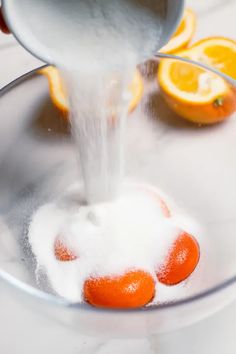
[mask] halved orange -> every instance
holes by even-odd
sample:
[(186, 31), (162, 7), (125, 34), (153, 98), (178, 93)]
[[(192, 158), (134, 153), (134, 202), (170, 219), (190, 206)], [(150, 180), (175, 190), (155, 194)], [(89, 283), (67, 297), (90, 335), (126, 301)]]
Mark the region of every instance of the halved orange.
[(194, 12), (190, 9), (185, 9), (183, 18), (179, 26), (173, 36), (170, 40), (160, 51), (162, 53), (166, 53), (168, 54), (173, 53), (187, 46), (191, 40), (195, 32), (196, 26), (196, 16)]
[[(69, 113), (69, 107), (66, 93), (64, 85), (61, 77), (59, 72), (57, 68), (52, 66), (48, 66), (39, 70), (38, 73), (46, 76), (49, 82), (49, 86), (50, 96), (52, 100), (56, 107), (64, 113)], [(132, 99), (129, 106), (129, 113), (131, 113), (136, 107), (141, 99), (143, 92), (143, 81), (140, 72), (136, 70), (133, 80), (129, 87), (129, 89), (132, 95)]]
[(236, 79), (236, 41), (228, 38), (222, 37), (208, 37), (197, 42), (190, 48), (186, 51), (177, 53), (175, 54), (186, 57), (196, 61), (204, 63), (215, 68), (233, 78)]
[[(227, 119), (232, 113), (236, 111), (236, 96), (235, 89), (225, 80), (220, 76), (191, 64), (185, 63), (177, 60), (167, 59), (163, 59), (160, 64), (158, 72), (158, 79), (160, 87), (169, 106), (179, 115), (191, 121), (201, 124), (212, 124)], [(182, 57), (187, 58), (206, 63), (231, 76), (236, 78), (236, 70), (235, 66), (236, 58), (236, 43), (231, 40), (220, 38), (211, 38), (201, 41), (187, 50), (175, 53)]]

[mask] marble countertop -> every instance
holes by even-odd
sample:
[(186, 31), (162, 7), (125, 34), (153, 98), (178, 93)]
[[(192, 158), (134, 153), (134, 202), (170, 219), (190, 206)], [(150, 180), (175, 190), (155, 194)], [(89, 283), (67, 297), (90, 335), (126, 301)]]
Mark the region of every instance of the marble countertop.
[[(83, 336), (59, 325), (48, 325), (44, 319), (40, 322), (35, 323), (34, 318), (30, 315), (23, 318), (10, 299), (6, 299), (0, 303), (0, 351), (4, 354), (37, 354), (41, 353), (74, 354), (151, 354), (223, 354), (236, 354), (236, 338), (235, 334), (236, 322), (236, 302), (210, 318), (185, 329), (167, 334), (153, 336), (141, 339), (127, 339), (123, 340), (113, 339), (102, 341), (96, 338), (91, 338)], [(194, 39), (212, 35), (218, 35), (236, 38), (235, 29), (236, 0), (188, 0), (187, 5), (191, 6), (199, 14), (197, 32)], [(17, 44), (13, 37), (0, 34), (0, 88), (22, 74), (42, 64), (39, 60), (33, 57)]]

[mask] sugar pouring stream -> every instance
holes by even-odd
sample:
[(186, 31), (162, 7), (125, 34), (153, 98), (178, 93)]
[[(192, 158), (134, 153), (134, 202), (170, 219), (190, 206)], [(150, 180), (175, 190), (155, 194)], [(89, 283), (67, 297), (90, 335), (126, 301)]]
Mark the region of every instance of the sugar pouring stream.
[(137, 64), (153, 55), (168, 39), (175, 29), (181, 16), (183, 8), (183, 0), (165, 0), (152, 1), (138, 0), (101, 1), (88, 0), (50, 1), (24, 0), (20, 2), (12, 0), (3, 0), (3, 11), (6, 21), (16, 38), (29, 50), (35, 55), (49, 63), (54, 64), (59, 67), (63, 75), (70, 104), (72, 131), (74, 137), (82, 171), (86, 194), (86, 200), (90, 203), (111, 199), (117, 195), (122, 181), (124, 161), (123, 151), (124, 141), (124, 119), (127, 113), (130, 96), (128, 91), (128, 87)]
[(123, 155), (123, 146), (124, 118), (127, 112), (129, 97), (127, 89), (137, 64), (151, 56), (160, 48), (173, 32), (181, 15), (183, 4), (182, 0), (169, 1), (163, 0), (153, 1), (135, 0), (103, 1), (86, 0), (74, 1), (48, 1), (24, 0), (20, 2), (12, 0), (4, 0), (3, 5), (3, 12), (9, 27), (21, 43), (36, 56), (56, 65), (61, 69), (69, 97), (72, 127), (81, 166), (86, 193), (86, 198), (89, 203), (112, 199), (117, 193), (122, 180), (124, 160)]

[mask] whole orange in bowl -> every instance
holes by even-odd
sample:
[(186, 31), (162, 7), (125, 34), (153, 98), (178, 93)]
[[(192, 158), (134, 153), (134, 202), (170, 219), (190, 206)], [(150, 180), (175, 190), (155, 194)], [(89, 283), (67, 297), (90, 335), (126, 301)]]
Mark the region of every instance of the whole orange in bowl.
[(94, 306), (108, 308), (135, 308), (142, 307), (149, 303), (153, 298), (155, 294), (155, 283), (153, 277), (147, 272), (140, 270), (131, 270), (122, 275), (116, 276), (92, 277), (86, 280), (84, 286), (84, 300)]
[(177, 238), (173, 244), (163, 264), (159, 269), (157, 273), (157, 277), (160, 282), (166, 285), (175, 285), (185, 280), (192, 274), (196, 267), (199, 261), (200, 255), (200, 251), (198, 243), (194, 237), (186, 232), (182, 232)]

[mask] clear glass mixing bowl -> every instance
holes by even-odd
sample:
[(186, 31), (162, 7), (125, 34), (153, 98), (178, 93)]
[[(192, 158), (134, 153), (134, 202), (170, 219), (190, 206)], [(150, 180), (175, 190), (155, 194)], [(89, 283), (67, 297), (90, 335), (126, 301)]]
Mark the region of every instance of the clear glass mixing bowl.
[[(36, 263), (27, 240), (27, 230), (32, 213), (42, 204), (52, 199), (72, 182), (80, 178), (68, 122), (51, 103), (48, 91), (48, 84), (44, 76), (38, 75), (36, 70), (21, 77), (1, 90), (0, 107), (1, 116), (0, 123), (0, 265), (0, 304), (4, 304), (4, 299), (8, 298), (24, 312), (31, 311), (36, 320), (42, 315), (52, 321), (57, 321), (87, 335), (108, 336), (141, 336), (175, 329), (205, 318), (234, 300), (236, 296), (236, 190), (235, 186), (236, 174), (236, 117), (231, 117), (222, 123), (210, 126), (201, 126), (189, 122), (181, 118), (171, 110), (159, 89), (156, 74), (160, 61), (165, 60), (163, 55), (155, 58), (147, 64), (142, 65), (141, 70), (145, 77), (145, 90), (142, 102), (131, 115), (127, 117), (127, 149), (126, 174), (157, 186), (169, 195), (192, 216), (200, 224), (204, 231), (201, 266), (196, 281), (184, 298), (180, 296), (174, 301), (137, 310), (121, 311), (96, 309), (85, 304), (73, 304), (53, 294), (43, 276), (35, 277)], [(236, 86), (234, 80), (222, 74), (202, 68), (205, 78), (214, 75), (226, 82), (229, 89), (235, 95)], [(186, 63), (177, 75), (186, 75), (186, 68), (197, 65)]]

